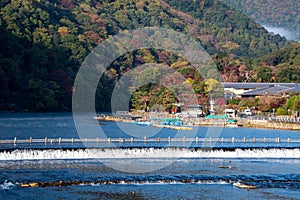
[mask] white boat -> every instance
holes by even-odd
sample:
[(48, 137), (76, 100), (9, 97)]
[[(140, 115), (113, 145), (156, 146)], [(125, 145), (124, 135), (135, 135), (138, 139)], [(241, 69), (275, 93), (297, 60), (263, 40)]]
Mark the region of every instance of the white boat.
[(237, 124), (233, 124), (230, 123), (226, 124), (226, 127), (231, 128), (237, 128), (239, 126)]
[(194, 128), (190, 127), (182, 127), (178, 126), (180, 127), (174, 126), (176, 127), (172, 127), (173, 129), (178, 130), (191, 130)]
[(132, 123), (140, 125), (151, 125), (151, 122), (147, 121), (136, 121), (132, 122)]
[(233, 186), (243, 189), (249, 189), (247, 190), (252, 189), (257, 189), (257, 186), (252, 185), (248, 185), (238, 182), (234, 183), (233, 182)]

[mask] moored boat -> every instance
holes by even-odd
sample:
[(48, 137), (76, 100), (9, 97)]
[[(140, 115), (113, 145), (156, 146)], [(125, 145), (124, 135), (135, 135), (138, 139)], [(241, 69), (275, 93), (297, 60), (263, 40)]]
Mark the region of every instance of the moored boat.
[(140, 125), (151, 125), (151, 122), (149, 121), (133, 121), (132, 123)]
[(259, 187), (252, 185), (248, 185), (238, 182), (234, 183), (233, 182), (233, 186), (243, 189), (249, 189), (247, 190), (252, 189), (256, 189)]

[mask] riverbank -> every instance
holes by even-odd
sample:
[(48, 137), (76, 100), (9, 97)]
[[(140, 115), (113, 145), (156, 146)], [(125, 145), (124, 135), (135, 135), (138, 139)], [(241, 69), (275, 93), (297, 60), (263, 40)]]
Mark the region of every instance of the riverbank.
[[(240, 118), (236, 118), (237, 122), (235, 123), (237, 127), (254, 128), (272, 129), (281, 130), (300, 130), (300, 123), (298, 122), (288, 122), (276, 121), (265, 119), (259, 119), (261, 120), (256, 119)], [(217, 119), (195, 118), (180, 118), (180, 121), (182, 121), (182, 124), (186, 124), (188, 126), (213, 126), (226, 127), (228, 126), (227, 119)], [(135, 122), (135, 120), (131, 120), (127, 118), (121, 118), (109, 116), (107, 116), (100, 118), (95, 118), (99, 120), (110, 121), (121, 121), (126, 123), (130, 123)], [(144, 113), (137, 119), (144, 121), (150, 121), (151, 118), (149, 113)], [(158, 117), (164, 117), (172, 119), (173, 118), (177, 118), (173, 115), (168, 114), (165, 114)], [(232, 123), (231, 122), (230, 127), (234, 127)], [(155, 126), (155, 122), (151, 124)], [(136, 117), (136, 113), (134, 116)], [(162, 124), (157, 124), (160, 125)]]
[[(237, 124), (236, 122), (237, 127), (254, 128), (272, 129), (281, 130), (300, 130), (300, 123), (285, 122), (281, 122), (268, 120), (245, 119), (237, 119)], [(202, 118), (198, 119), (183, 119), (188, 125), (199, 126), (220, 126), (225, 127), (229, 124), (227, 122), (226, 124), (226, 119), (207, 119)]]
[(270, 129), (287, 130), (300, 130), (300, 123), (281, 122), (267, 120), (239, 120), (238, 122), (238, 126), (249, 128), (261, 128)]

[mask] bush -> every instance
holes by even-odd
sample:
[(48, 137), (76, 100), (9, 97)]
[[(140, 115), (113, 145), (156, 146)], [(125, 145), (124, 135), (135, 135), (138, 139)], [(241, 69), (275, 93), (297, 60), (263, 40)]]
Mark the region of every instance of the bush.
[(288, 110), (284, 108), (280, 107), (276, 110), (276, 114), (279, 115), (288, 115)]
[(240, 100), (238, 99), (232, 99), (230, 100), (229, 100), (228, 104), (235, 105), (239, 105)]

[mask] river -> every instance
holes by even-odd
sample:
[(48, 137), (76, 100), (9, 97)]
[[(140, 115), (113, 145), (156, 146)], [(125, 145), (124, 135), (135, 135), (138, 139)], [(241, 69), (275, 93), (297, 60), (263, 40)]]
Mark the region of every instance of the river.
[[(300, 195), (300, 131), (290, 131), (240, 128), (231, 128), (193, 127), (193, 131), (180, 131), (143, 126), (139, 128), (133, 125), (124, 123), (120, 124), (112, 122), (99, 122), (91, 118), (86, 123), (99, 125), (104, 134), (100, 134), (104, 139), (111, 138), (111, 142), (69, 142), (58, 142), (57, 138), (72, 138), (84, 140), (82, 134), (78, 134), (72, 115), (68, 113), (0, 113), (0, 140), (28, 140), (30, 137), (40, 139), (48, 138), (47, 142), (33, 143), (0, 143), (0, 199), (34, 199), (42, 197), (49, 199), (192, 199), (298, 199)], [(255, 190), (243, 190), (232, 185), (237, 182), (257, 186)], [(44, 187), (20, 187), (28, 183), (44, 183)], [(60, 182), (65, 185), (48, 187), (51, 183)], [(210, 136), (218, 137), (220, 141), (210, 142)], [(129, 140), (140, 138), (144, 139), (147, 135), (147, 141)], [(279, 138), (281, 142), (275, 142), (269, 138)], [(200, 141), (193, 140), (189, 142), (188, 138), (196, 138)], [(267, 138), (266, 143), (258, 138)], [(171, 137), (171, 141), (162, 139)], [(240, 140), (246, 137), (248, 142)], [(52, 138), (54, 140), (52, 144), (48, 141)], [(119, 142), (119, 138), (124, 138), (123, 142)], [(287, 142), (289, 137), (293, 142)], [(92, 133), (91, 138), (97, 136)], [(258, 139), (254, 143), (253, 138)], [(161, 141), (156, 140), (161, 137)]]

